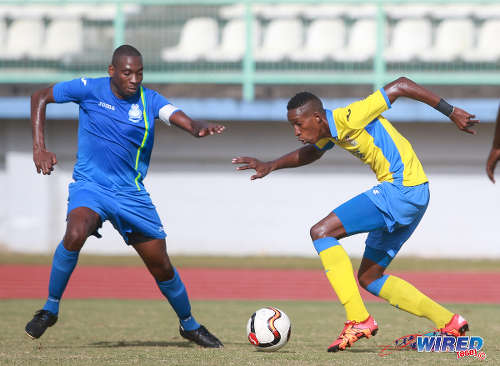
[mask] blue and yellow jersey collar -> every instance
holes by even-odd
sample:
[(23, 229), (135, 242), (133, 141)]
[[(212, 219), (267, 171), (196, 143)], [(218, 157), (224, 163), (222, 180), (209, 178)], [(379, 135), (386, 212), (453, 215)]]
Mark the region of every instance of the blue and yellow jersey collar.
[(333, 115), (332, 110), (328, 109), (325, 109), (325, 111), (329, 127), (330, 131), (331, 134), (333, 138), (337, 138), (338, 136), (337, 129), (335, 124)]

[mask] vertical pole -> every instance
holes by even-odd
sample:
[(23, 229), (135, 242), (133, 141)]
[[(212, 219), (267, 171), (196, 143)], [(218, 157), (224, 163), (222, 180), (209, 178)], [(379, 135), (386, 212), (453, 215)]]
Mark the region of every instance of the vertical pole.
[(114, 20), (114, 47), (115, 49), (121, 45), (125, 43), (125, 19), (123, 9), (123, 5), (121, 2), (117, 2), (115, 6), (116, 6), (116, 12)]
[(386, 29), (386, 20), (385, 13), (383, 7), (383, 5), (380, 1), (377, 5), (377, 16), (376, 47), (376, 51), (374, 59), (374, 91), (384, 86), (386, 66), (384, 58), (384, 52)]
[(243, 60), (243, 99), (246, 101), (252, 101), (254, 98), (254, 83), (255, 63), (253, 57), (253, 43), (254, 45), (253, 37), (254, 39), (253, 28), (254, 16), (252, 12), (251, 2), (247, 0), (245, 3), (245, 13), (246, 35), (246, 43), (245, 52)]

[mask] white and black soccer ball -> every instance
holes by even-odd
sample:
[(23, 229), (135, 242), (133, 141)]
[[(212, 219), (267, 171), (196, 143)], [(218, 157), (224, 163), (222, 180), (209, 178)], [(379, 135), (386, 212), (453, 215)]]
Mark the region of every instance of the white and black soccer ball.
[(291, 334), (291, 325), (289, 317), (282, 311), (274, 307), (266, 307), (258, 310), (251, 316), (247, 323), (247, 334), (249, 342), (259, 350), (264, 351), (274, 351), (279, 349), (287, 343)]

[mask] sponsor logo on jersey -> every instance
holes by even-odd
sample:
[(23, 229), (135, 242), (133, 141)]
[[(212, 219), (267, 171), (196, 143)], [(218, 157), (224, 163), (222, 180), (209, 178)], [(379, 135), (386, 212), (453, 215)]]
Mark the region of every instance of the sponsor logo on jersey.
[(98, 105), (101, 107), (111, 110), (115, 111), (115, 106), (109, 104), (101, 101), (99, 101)]
[(129, 119), (130, 122), (136, 123), (140, 122), (142, 119), (142, 112), (138, 104), (132, 104), (130, 109), (128, 113)]

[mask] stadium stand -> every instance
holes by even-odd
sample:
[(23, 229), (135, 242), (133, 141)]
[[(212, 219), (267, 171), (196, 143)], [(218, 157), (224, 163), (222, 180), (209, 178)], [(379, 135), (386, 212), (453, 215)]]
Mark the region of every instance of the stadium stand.
[(436, 29), (435, 40), (434, 46), (420, 55), (419, 58), (425, 61), (438, 62), (450, 62), (461, 59), (463, 55), (468, 52), (473, 48), (474, 40), (474, 25), (471, 19), (446, 19), (441, 22)]
[(291, 55), (291, 59), (295, 61), (321, 62), (334, 57), (334, 54), (344, 47), (346, 34), (344, 21), (338, 19), (319, 19), (311, 22), (307, 29), (304, 47), (297, 50)]
[(494, 19), (485, 21), (478, 32), (478, 44), (471, 51), (464, 54), (462, 56), (465, 61), (476, 62), (497, 62), (500, 58), (500, 42), (498, 42), (498, 35), (500, 35), (500, 19)]
[[(206, 54), (206, 59), (210, 61), (220, 61), (231, 62), (240, 61), (243, 57), (246, 46), (246, 22), (242, 19), (232, 19), (224, 26), (220, 43), (217, 47)], [(252, 25), (253, 32), (252, 33), (254, 50), (261, 37), (260, 23), (254, 21)]]
[(302, 46), (303, 28), (301, 20), (294, 18), (290, 19), (277, 19), (270, 22), (265, 30), (262, 46), (257, 48), (255, 54), (255, 60), (263, 62), (274, 62), (290, 58), (293, 52), (298, 48)]
[(188, 20), (182, 30), (181, 36), (178, 45), (172, 48), (168, 48), (162, 51), (162, 58), (166, 61), (194, 61), (207, 58), (205, 57), (212, 49), (216, 47), (218, 40), (218, 25), (216, 19), (205, 17), (201, 17)]
[[(425, 19), (403, 19), (396, 23), (396, 24), (392, 30), (392, 36), (390, 46), (386, 49), (384, 54), (385, 58), (388, 62), (408, 62), (415, 59), (420, 55), (430, 48), (432, 41), (432, 26), (429, 20)], [(418, 38), (414, 36), (418, 34)]]
[(5, 43), (5, 50), (0, 56), (4, 58), (15, 59), (21, 59), (27, 57), (32, 58), (36, 58), (41, 55), (44, 36), (44, 24), (42, 19), (36, 18), (18, 18), (13, 21), (8, 30)]
[[(68, 58), (70, 56), (82, 52), (83, 48), (83, 34), (82, 25), (80, 19), (54, 19), (47, 27), (45, 41), (42, 50), (42, 57), (55, 60)], [(61, 37), (62, 33), (66, 36)]]
[(349, 32), (347, 45), (345, 49), (338, 50), (333, 57), (337, 60), (347, 62), (362, 62), (367, 61), (374, 57), (376, 45), (375, 39), (376, 29), (376, 22), (371, 19), (362, 19), (355, 22), (352, 26)]

